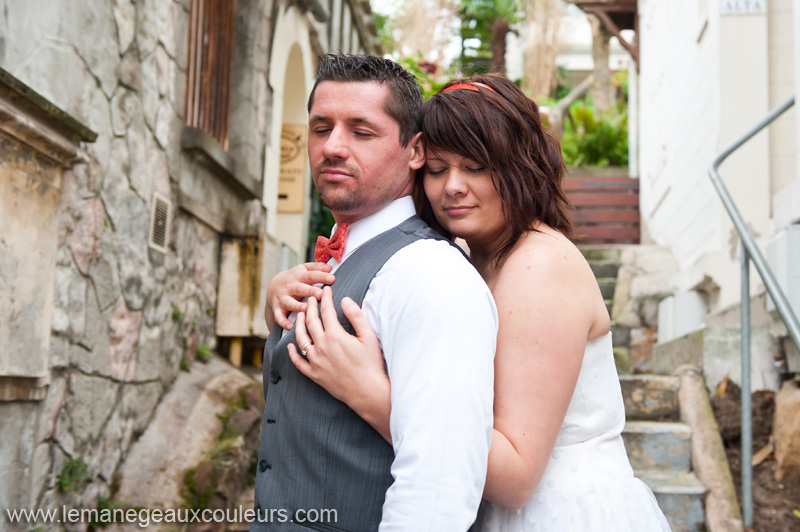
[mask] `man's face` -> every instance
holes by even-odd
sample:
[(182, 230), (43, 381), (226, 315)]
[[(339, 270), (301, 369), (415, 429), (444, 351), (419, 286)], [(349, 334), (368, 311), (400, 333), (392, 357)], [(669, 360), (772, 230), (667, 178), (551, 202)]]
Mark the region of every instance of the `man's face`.
[(384, 111), (384, 102), (389, 93), (389, 88), (376, 82), (346, 82), (324, 81), (317, 86), (312, 107), (310, 111), (308, 148), (313, 180), (319, 192), (323, 204), (330, 208), (337, 222), (352, 222), (375, 212), (395, 199), (411, 193), (414, 182), (414, 171), (424, 164), (424, 156), (419, 133), (404, 148), (400, 145), (399, 124)]

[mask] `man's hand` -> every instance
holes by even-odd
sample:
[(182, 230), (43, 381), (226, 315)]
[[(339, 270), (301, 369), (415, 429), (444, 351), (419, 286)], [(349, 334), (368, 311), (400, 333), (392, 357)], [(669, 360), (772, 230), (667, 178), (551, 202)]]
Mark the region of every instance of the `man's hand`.
[(331, 285), (335, 280), (334, 275), (330, 273), (332, 267), (326, 264), (309, 262), (299, 265), (275, 275), (268, 286), (265, 308), (265, 321), (270, 330), (276, 323), (286, 330), (291, 330), (294, 324), (287, 318), (291, 312), (305, 312), (307, 308), (306, 298), (312, 297), (318, 300), (322, 297), (322, 288), (313, 285), (318, 284)]

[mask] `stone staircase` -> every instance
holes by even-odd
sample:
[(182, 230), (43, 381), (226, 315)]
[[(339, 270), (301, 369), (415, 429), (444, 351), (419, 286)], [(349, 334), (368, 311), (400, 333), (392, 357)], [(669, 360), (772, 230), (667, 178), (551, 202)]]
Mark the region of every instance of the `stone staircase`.
[(696, 532), (705, 530), (704, 498), (707, 490), (693, 472), (691, 445), (692, 431), (688, 424), (681, 422), (678, 396), (680, 377), (649, 375), (621, 375), (620, 380), (625, 405), (627, 422), (623, 432), (623, 436), (630, 461), (636, 475), (650, 487), (669, 522), (673, 532)]
[[(625, 375), (630, 369), (629, 353), (631, 329), (612, 322), (612, 336), (625, 406), (627, 420), (623, 435), (630, 462), (636, 475), (650, 487), (669, 522), (673, 532), (696, 532), (706, 530), (704, 502), (707, 489), (692, 471), (692, 429), (681, 420), (678, 395), (680, 384), (680, 377), (641, 374), (637, 375)], [(610, 316), (621, 262), (621, 251), (615, 248), (585, 247), (581, 250), (594, 272)]]

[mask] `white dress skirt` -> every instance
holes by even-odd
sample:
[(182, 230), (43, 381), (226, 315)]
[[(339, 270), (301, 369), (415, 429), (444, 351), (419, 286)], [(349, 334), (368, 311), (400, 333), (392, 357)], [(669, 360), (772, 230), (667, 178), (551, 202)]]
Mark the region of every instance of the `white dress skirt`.
[(613, 357), (611, 333), (587, 343), (577, 384), (551, 457), (536, 492), (522, 509), (515, 512), (484, 500), (480, 528), (484, 532), (668, 532), (670, 528), (651, 491), (642, 481), (634, 477), (621, 436), (625, 421), (624, 405)]

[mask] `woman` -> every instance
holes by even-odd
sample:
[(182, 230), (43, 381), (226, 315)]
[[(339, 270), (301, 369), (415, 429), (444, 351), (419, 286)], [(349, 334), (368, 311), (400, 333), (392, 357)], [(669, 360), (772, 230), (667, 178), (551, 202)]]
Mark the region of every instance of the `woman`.
[[(593, 273), (578, 249), (569, 240), (572, 229), (561, 184), (565, 170), (557, 138), (543, 127), (537, 106), (504, 76), (488, 75), (452, 81), (425, 103), (422, 120), (428, 158), (422, 176), (421, 216), (447, 235), (466, 240), (471, 260), (493, 292), (500, 319), (495, 366), (494, 430), (484, 497), (487, 501), (482, 524), (483, 531), (650, 531), (670, 529), (650, 490), (632, 474), (620, 434), (626, 418), (613, 359), (609, 317)], [(343, 309), (355, 328), (358, 337), (347, 335), (335, 319), (329, 289), (323, 292), (320, 311), (314, 298), (301, 307), (299, 297), (322, 294), (304, 283), (332, 281), (326, 266), (320, 265), (288, 271), (274, 280), (268, 292), (268, 306), (282, 326), (289, 310), (308, 309), (298, 314), (296, 330), (299, 345), (313, 344), (304, 359), (292, 346), (291, 357), (297, 368), (350, 406), (389, 440), (390, 383), (383, 369), (379, 345), (356, 304), (344, 300)]]

